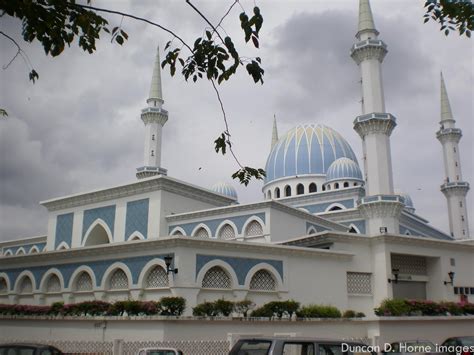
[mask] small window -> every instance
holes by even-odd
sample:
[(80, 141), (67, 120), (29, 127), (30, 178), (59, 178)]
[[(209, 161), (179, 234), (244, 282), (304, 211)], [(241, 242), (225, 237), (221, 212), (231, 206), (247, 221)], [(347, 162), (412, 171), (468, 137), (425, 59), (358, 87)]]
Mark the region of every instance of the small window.
[(462, 231), (463, 235), (465, 235), (465, 230)]
[(462, 201), (461, 200), (459, 203), (459, 205), (462, 209), (463, 205)]
[(285, 189), (285, 196), (287, 197), (291, 196), (291, 188), (290, 186), (286, 186)]
[(326, 188), (324, 184), (322, 187), (322, 191), (326, 191)]
[(297, 187), (297, 195), (301, 195), (304, 194), (304, 188), (303, 184), (298, 184)]
[(459, 181), (459, 175), (457, 175), (456, 178), (457, 181)]
[(272, 198), (271, 193), (271, 191), (268, 191), (267, 196), (268, 199), (270, 200)]
[(354, 186), (358, 186), (358, 183), (355, 182), (353, 185)]
[(154, 150), (151, 150), (151, 156), (154, 156)]
[(461, 221), (465, 222), (463, 221), (465, 220), (464, 216), (461, 216)]
[(155, 135), (153, 134), (151, 139), (152, 139), (153, 142), (155, 139)]
[(455, 266), (456, 265), (455, 260), (455, 258), (450, 258), (450, 264), (451, 266)]
[(328, 184), (327, 186), (327, 190), (331, 190), (331, 185)]
[(453, 150), (456, 154), (456, 147), (453, 147)]
[(455, 164), (456, 168), (458, 165), (458, 163), (456, 161)]
[(339, 189), (339, 183), (335, 183), (334, 185), (334, 189)]
[(344, 182), (343, 187), (345, 188), (349, 187), (349, 183), (348, 182)]
[(309, 192), (312, 193), (317, 192), (317, 185), (315, 183), (311, 183), (309, 186)]
[(274, 192), (275, 199), (276, 198), (280, 198), (280, 189), (278, 188), (276, 188)]

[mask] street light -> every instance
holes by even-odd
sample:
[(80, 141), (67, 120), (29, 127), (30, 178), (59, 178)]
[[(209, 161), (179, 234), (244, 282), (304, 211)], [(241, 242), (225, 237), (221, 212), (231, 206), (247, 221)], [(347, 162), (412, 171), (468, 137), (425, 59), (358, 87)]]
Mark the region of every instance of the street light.
[(388, 283), (392, 283), (392, 281), (395, 285), (396, 284), (398, 283), (399, 275), (399, 269), (397, 268), (393, 268), (392, 271), (393, 276), (394, 274), (394, 279), (390, 279), (389, 277), (388, 282)]
[(173, 258), (173, 256), (169, 255), (168, 255), (164, 257), (164, 259), (167, 269), (167, 274), (172, 273), (177, 274), (178, 272), (178, 268), (170, 268)]
[(454, 278), (455, 274), (456, 273), (452, 271), (451, 270), (448, 274), (450, 281), (444, 281), (444, 285), (448, 285), (449, 284), (453, 285)]

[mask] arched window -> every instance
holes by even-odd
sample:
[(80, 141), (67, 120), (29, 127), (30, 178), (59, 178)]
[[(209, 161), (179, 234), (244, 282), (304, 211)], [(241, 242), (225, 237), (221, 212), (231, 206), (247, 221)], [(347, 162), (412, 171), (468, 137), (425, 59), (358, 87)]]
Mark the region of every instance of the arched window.
[(356, 182), (352, 185), (354, 186), (358, 186), (358, 183)]
[(94, 288), (93, 287), (92, 279), (88, 272), (84, 271), (82, 271), (76, 279), (75, 285), (74, 288), (75, 291), (90, 291)]
[(253, 290), (274, 291), (276, 288), (276, 282), (272, 274), (266, 270), (259, 270), (253, 275), (251, 280), (250, 283), (250, 289)]
[(51, 274), (48, 279), (46, 285), (46, 290), (44, 290), (48, 293), (56, 293), (61, 291), (61, 285), (60, 280), (58, 276), (54, 274)]
[(225, 270), (218, 266), (214, 266), (208, 270), (204, 276), (202, 283), (202, 288), (226, 289), (231, 289), (232, 285), (231, 279)]
[(33, 291), (33, 285), (31, 280), (30, 277), (26, 276), (24, 276), (20, 282), (18, 292), (21, 294), (32, 293)]
[(255, 221), (251, 221), (247, 226), (245, 230), (245, 236), (255, 236), (262, 235), (263, 233), (263, 229), (262, 225), (259, 222)]
[(339, 206), (334, 206), (330, 208), (329, 211), (334, 211), (341, 210), (343, 209)]
[(121, 269), (116, 269), (112, 274), (109, 281), (109, 289), (113, 290), (128, 289), (129, 287), (128, 278), (125, 272)]
[(37, 253), (39, 252), (38, 248), (35, 246), (33, 246), (30, 250), (29, 252), (30, 254)]
[(339, 189), (339, 183), (335, 183), (334, 185), (334, 189)]
[(309, 186), (309, 192), (312, 193), (317, 192), (317, 185), (315, 183), (311, 183)]
[(356, 233), (357, 234), (358, 233), (356, 229), (352, 226), (351, 227), (349, 231), (349, 233)]
[(25, 255), (24, 249), (22, 248), (21, 248), (17, 250), (16, 255)]
[(326, 188), (324, 184), (322, 187), (322, 191), (326, 191)]
[(225, 224), (219, 231), (218, 239), (229, 240), (235, 238), (235, 232), (232, 226), (228, 224)]
[(102, 225), (98, 223), (99, 224), (96, 224), (87, 237), (85, 244), (85, 246), (91, 246), (96, 245), (107, 244), (109, 243), (109, 239), (107, 231), (106, 231)]
[(345, 188), (349, 187), (349, 183), (348, 182), (344, 182), (343, 187)]
[(204, 227), (201, 227), (195, 232), (194, 237), (201, 238), (209, 238), (209, 235), (207, 231)]
[(297, 195), (301, 195), (304, 194), (304, 185), (302, 184), (298, 184), (297, 187)]
[(155, 135), (153, 134), (151, 138), (153, 142), (155, 139)]
[(271, 191), (268, 191), (267, 194), (267, 199), (269, 199), (269, 201), (272, 197), (271, 195)]
[(151, 156), (154, 156), (154, 150), (151, 150)]
[(172, 234), (172, 236), (184, 236), (184, 235), (181, 230), (177, 229), (179, 230), (175, 230)]
[(145, 288), (153, 288), (168, 287), (169, 283), (168, 276), (165, 270), (162, 266), (156, 265), (149, 272), (146, 278), (145, 283)]
[(280, 198), (280, 190), (279, 188), (275, 188), (274, 194), (275, 198)]
[(8, 287), (6, 279), (2, 277), (1, 279), (0, 277), (0, 294), (3, 294), (8, 292)]
[(286, 197), (291, 196), (291, 188), (288, 184), (285, 188), (285, 195)]

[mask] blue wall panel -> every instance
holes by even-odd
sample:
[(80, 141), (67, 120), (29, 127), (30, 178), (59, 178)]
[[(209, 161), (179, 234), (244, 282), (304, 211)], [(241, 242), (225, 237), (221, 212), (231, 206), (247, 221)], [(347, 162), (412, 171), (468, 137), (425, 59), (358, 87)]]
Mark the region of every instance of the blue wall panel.
[(126, 240), (136, 231), (140, 232), (147, 240), (148, 236), (147, 237), (148, 226), (149, 200), (150, 199), (141, 199), (143, 200), (132, 201), (127, 203), (126, 216), (125, 239)]

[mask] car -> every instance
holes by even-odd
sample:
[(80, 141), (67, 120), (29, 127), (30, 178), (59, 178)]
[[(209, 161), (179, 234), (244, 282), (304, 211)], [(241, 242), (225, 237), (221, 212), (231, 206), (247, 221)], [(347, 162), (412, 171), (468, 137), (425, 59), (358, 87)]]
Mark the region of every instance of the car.
[(382, 354), (414, 354), (412, 355), (421, 354), (433, 354), (437, 352), (436, 345), (430, 341), (426, 340), (421, 340), (403, 340), (391, 343), (385, 346), (385, 348)]
[(441, 344), (440, 348), (447, 353), (451, 354), (464, 355), (474, 355), (474, 336), (461, 336), (457, 337), (452, 337), (447, 339)]
[(183, 352), (177, 349), (173, 348), (141, 348), (137, 353), (137, 355), (183, 355)]
[(229, 352), (229, 355), (313, 355), (317, 354), (322, 355), (350, 355), (354, 354), (361, 355), (375, 355), (374, 348), (365, 344), (352, 341), (332, 340), (327, 340), (311, 338), (287, 337), (256, 337), (254, 338), (242, 338), (237, 341)]
[(32, 343), (9, 343), (5, 344), (0, 344), (0, 355), (63, 355), (63, 352), (57, 348), (49, 345)]

